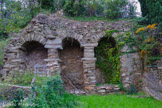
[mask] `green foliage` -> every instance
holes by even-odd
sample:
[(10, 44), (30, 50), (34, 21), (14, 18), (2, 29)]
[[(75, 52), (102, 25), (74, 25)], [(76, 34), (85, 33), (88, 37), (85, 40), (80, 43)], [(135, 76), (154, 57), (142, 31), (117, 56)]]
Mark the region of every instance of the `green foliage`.
[(140, 4), (141, 4), (142, 16), (146, 18), (145, 22), (143, 23), (148, 24), (159, 23), (160, 28), (162, 31), (162, 1), (160, 0), (139, 0)]
[(112, 19), (116, 18), (120, 18), (122, 15), (121, 9), (127, 5), (127, 4), (126, 0), (112, 0), (114, 1), (110, 0), (107, 0), (108, 8), (107, 7), (106, 13), (107, 17)]
[(7, 40), (3, 39), (1, 40), (0, 41), (0, 67), (3, 66), (4, 53), (4, 47), (7, 46), (8, 42), (9, 42), (7, 38)]
[[(2, 36), (8, 35), (6, 34), (13, 32), (18, 30), (16, 29), (14, 29), (16, 25), (15, 26), (14, 21), (18, 19), (19, 16), (17, 12), (15, 11), (18, 11), (20, 6), (18, 2), (16, 2), (7, 0), (3, 2), (3, 4), (1, 4), (1, 8), (0, 12), (1, 16), (0, 21), (0, 36), (4, 35)], [(4, 4), (5, 5), (6, 9), (3, 8)], [(16, 8), (13, 6), (17, 6)]]
[(125, 39), (124, 39), (126, 44), (129, 48), (133, 48), (133, 46), (136, 46), (137, 50), (138, 51), (140, 56), (141, 56), (142, 64), (143, 69), (146, 69), (148, 65), (152, 65), (153, 62), (161, 58), (160, 53), (160, 44), (158, 37), (157, 27), (155, 26), (158, 24), (151, 24), (153, 25), (149, 25), (146, 27), (142, 27), (138, 29), (137, 30), (135, 35), (132, 30), (132, 32), (127, 32), (126, 35)]
[(21, 105), (24, 99), (23, 96), (23, 90), (22, 89), (18, 89), (12, 94), (13, 96), (13, 101), (12, 99), (13, 107), (16, 108), (21, 108)]
[(75, 102), (76, 102), (72, 96), (73, 95), (70, 95), (65, 92), (63, 83), (60, 76), (58, 76), (54, 78), (53, 77), (49, 77), (49, 78), (45, 80), (47, 81), (42, 81), (41, 85), (37, 84), (35, 86), (37, 93), (37, 95), (35, 99), (32, 99), (32, 103), (35, 105), (37, 105), (33, 107), (40, 108), (57, 108), (64, 107), (71, 108), (75, 106)]
[[(133, 17), (135, 16), (134, 9), (133, 5), (130, 4), (126, 1), (128, 0), (101, 0), (103, 1), (99, 0), (87, 0), (89, 1), (83, 0), (66, 0), (65, 2), (64, 9), (64, 13), (65, 11), (66, 15), (71, 16), (105, 16), (103, 17), (108, 16), (106, 17), (112, 19), (116, 18), (120, 18), (124, 17), (123, 13), (127, 13), (129, 17), (130, 16)], [(126, 9), (126, 6), (129, 6), (129, 9)]]
[(120, 60), (119, 55), (121, 44), (120, 44), (115, 40), (111, 37), (114, 32), (117, 32), (117, 30), (111, 30), (106, 32), (106, 36), (102, 39), (100, 41), (98, 46), (95, 50), (95, 55), (97, 59), (96, 63), (97, 67), (101, 68), (101, 69), (105, 74), (107, 77), (106, 82), (109, 83), (119, 83), (120, 79)]
[(86, 11), (85, 15), (88, 16), (104, 16), (104, 2), (106, 1), (93, 0), (89, 0), (86, 2), (85, 9), (86, 7)]
[(21, 3), (19, 2), (9, 0), (5, 0), (3, 4), (0, 5), (3, 6), (5, 5), (6, 8), (2, 8), (0, 11), (1, 15), (0, 22), (0, 37), (9, 36), (7, 35), (13, 32), (18, 32), (21, 28), (26, 26), (29, 22), (31, 20), (31, 16), (30, 16), (28, 11), (27, 10), (27, 9), (22, 10), (21, 7)]
[(30, 85), (32, 80), (34, 76), (34, 73), (30, 71), (26, 71), (22, 73), (20, 72), (13, 72), (6, 77), (4, 81), (6, 83), (20, 85), (24, 85), (29, 86)]
[(11, 87), (7, 85), (3, 84), (5, 85), (0, 85), (0, 100), (7, 101), (9, 101), (13, 103), (15, 105), (13, 106), (20, 105), (21, 105), (21, 104), (24, 99), (25, 98), (29, 96), (30, 92), (30, 90), (26, 90), (21, 88)]
[(65, 1), (66, 0), (37, 0), (41, 7), (41, 8), (52, 12), (56, 12), (58, 10), (62, 9), (64, 5)]
[(76, 1), (78, 0), (66, 0), (65, 2), (64, 9), (63, 7), (65, 14), (66, 14), (70, 16), (82, 16), (83, 15), (85, 10), (84, 6), (85, 2), (84, 0)]

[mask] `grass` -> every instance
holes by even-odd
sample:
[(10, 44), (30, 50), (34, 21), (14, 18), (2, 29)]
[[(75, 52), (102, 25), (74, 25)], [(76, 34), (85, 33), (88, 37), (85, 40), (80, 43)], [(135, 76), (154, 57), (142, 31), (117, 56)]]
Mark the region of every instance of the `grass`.
[(3, 66), (4, 53), (4, 47), (8, 44), (8, 40), (0, 40), (0, 66)]
[(79, 96), (78, 98), (80, 105), (76, 108), (162, 108), (162, 101), (159, 101), (154, 99), (150, 97), (144, 98), (138, 98), (131, 95), (114, 95), (113, 94), (104, 96), (99, 95), (95, 95), (83, 96)]
[[(162, 108), (162, 101), (160, 101), (156, 100), (151, 97), (147, 97), (141, 98), (136, 97), (136, 95), (128, 95), (124, 94), (120, 95), (114, 94), (110, 94), (108, 95), (103, 96), (101, 95), (93, 95), (83, 96), (69, 95), (65, 96), (66, 99), (64, 100), (77, 100), (77, 102), (75, 106), (74, 104), (74, 108)], [(12, 107), (5, 107), (8, 108), (14, 108)], [(27, 107), (22, 107), (25, 108)]]

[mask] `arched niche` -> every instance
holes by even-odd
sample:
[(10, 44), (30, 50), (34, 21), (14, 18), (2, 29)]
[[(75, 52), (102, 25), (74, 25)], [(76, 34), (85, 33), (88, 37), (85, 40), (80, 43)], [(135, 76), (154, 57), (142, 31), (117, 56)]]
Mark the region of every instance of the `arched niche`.
[(46, 65), (46, 62), (43, 60), (48, 58), (48, 49), (44, 48), (44, 45), (36, 41), (28, 41), (24, 43), (21, 47), (20, 52), (20, 56), (21, 58), (24, 62), (23, 66), (24, 70), (27, 70), (34, 71), (34, 66), (37, 65)]
[[(111, 48), (115, 48), (114, 49), (116, 48), (116, 42), (114, 38), (112, 37), (108, 37), (104, 36), (106, 37), (101, 38), (98, 43), (98, 46), (96, 47), (95, 48), (96, 65), (96, 83), (98, 84), (111, 83), (110, 79), (113, 75), (113, 72), (111, 72), (112, 67), (113, 69), (112, 63), (111, 63), (107, 60), (109, 56), (108, 55), (109, 52)], [(114, 55), (118, 52), (115, 50), (113, 51), (113, 55)]]
[(83, 83), (84, 79), (83, 74), (83, 64), (81, 59), (83, 58), (83, 50), (80, 46), (80, 43), (76, 40), (72, 38), (65, 38), (65, 40), (64, 38), (62, 42), (63, 48), (63, 50), (59, 50), (59, 56), (62, 61), (61, 64), (61, 76), (65, 84), (66, 88), (66, 90), (79, 89), (83, 89)]

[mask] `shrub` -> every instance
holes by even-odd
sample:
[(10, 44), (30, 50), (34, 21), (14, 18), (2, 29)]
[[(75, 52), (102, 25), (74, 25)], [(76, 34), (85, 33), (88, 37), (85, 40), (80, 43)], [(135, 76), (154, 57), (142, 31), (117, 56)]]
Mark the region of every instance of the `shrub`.
[(23, 94), (23, 90), (22, 89), (18, 89), (12, 94), (13, 96), (13, 100), (12, 101), (14, 108), (21, 108), (21, 105), (24, 99)]
[(35, 99), (31, 99), (31, 101), (35, 106), (33, 107), (40, 108), (56, 108), (65, 107), (70, 108), (74, 107), (76, 103), (74, 99), (74, 98), (70, 97), (72, 96), (68, 94), (65, 92), (63, 81), (62, 81), (60, 76), (58, 76), (54, 78), (52, 77), (50, 77), (42, 82), (41, 85), (36, 83), (35, 87), (37, 94), (36, 98)]
[(112, 19), (117, 18), (123, 17), (122, 16), (122, 11), (121, 13), (123, 6), (124, 8), (127, 4), (126, 0), (115, 0), (111, 1), (113, 0), (108, 0), (107, 2), (107, 6), (106, 13), (107, 17)]
[(142, 16), (147, 18), (146, 22), (144, 23), (147, 24), (159, 23), (161, 29), (162, 31), (162, 22), (161, 24), (162, 20), (162, 1), (160, 0), (139, 0), (140, 4), (141, 4)]
[(64, 8), (63, 8), (66, 15), (73, 16), (80, 16), (84, 15), (85, 10), (84, 6), (85, 2), (84, 0), (76, 1), (78, 0), (66, 0), (65, 3)]
[(28, 97), (31, 92), (30, 89), (25, 89), (14, 87), (10, 87), (6, 85), (4, 85), (2, 86), (1, 84), (0, 89), (0, 99), (6, 101), (11, 101), (15, 103), (17, 99), (23, 99), (27, 97)]
[(4, 82), (12, 84), (22, 85), (26, 85), (26, 86), (30, 85), (32, 80), (34, 76), (34, 73), (30, 71), (24, 71), (23, 73), (19, 72), (13, 72), (7, 76), (7, 79), (6, 77)]
[(103, 11), (104, 13), (104, 7), (103, 3), (104, 5), (104, 1), (90, 0), (88, 0), (85, 5), (84, 8), (85, 6), (86, 11), (85, 15), (90, 16), (103, 16), (104, 15)]
[(56, 12), (58, 10), (62, 9), (64, 5), (65, 1), (66, 0), (37, 0), (41, 7), (41, 8), (52, 12)]

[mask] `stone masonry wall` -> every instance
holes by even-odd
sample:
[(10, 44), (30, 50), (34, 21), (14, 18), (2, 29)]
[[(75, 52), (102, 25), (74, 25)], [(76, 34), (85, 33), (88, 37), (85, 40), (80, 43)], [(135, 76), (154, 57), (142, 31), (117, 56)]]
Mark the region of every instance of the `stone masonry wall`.
[[(101, 38), (105, 36), (105, 31), (108, 30), (116, 29), (121, 31), (121, 33), (125, 31), (129, 30), (130, 26), (131, 26), (131, 22), (126, 20), (113, 22), (99, 21), (85, 22), (81, 22), (68, 19), (62, 16), (50, 15), (44, 15), (40, 14), (32, 20), (28, 26), (22, 30), (17, 35), (10, 39), (10, 43), (9, 44), (5, 49), (4, 66), (2, 72), (4, 77), (14, 71), (24, 72), (24, 66), (25, 62), (20, 56), (20, 51), (24, 49), (23, 48), (22, 45), (26, 42), (32, 41), (36, 41), (42, 44), (46, 48), (48, 49), (48, 58), (44, 60), (46, 62), (47, 70), (47, 74), (50, 75), (54, 75), (61, 72), (60, 61), (61, 61), (58, 54), (58, 49), (61, 50), (63, 49), (62, 42), (64, 38), (70, 37), (77, 40), (80, 44), (80, 45), (84, 50), (84, 56), (82, 59), (83, 64), (84, 84), (84, 90), (87, 92), (93, 92), (96, 86), (96, 80), (95, 65), (96, 59), (94, 55), (94, 48), (98, 46), (98, 42)], [(139, 60), (138, 56), (135, 52), (135, 54), (130, 56), (131, 57), (123, 56), (121, 58), (121, 64), (122, 78), (124, 87), (128, 87), (129, 81), (132, 78), (129, 76), (130, 72), (139, 72), (139, 68), (133, 66), (135, 66), (135, 65), (127, 63), (129, 57), (131, 61), (132, 60), (131, 56), (135, 56), (134, 60), (135, 59)]]

